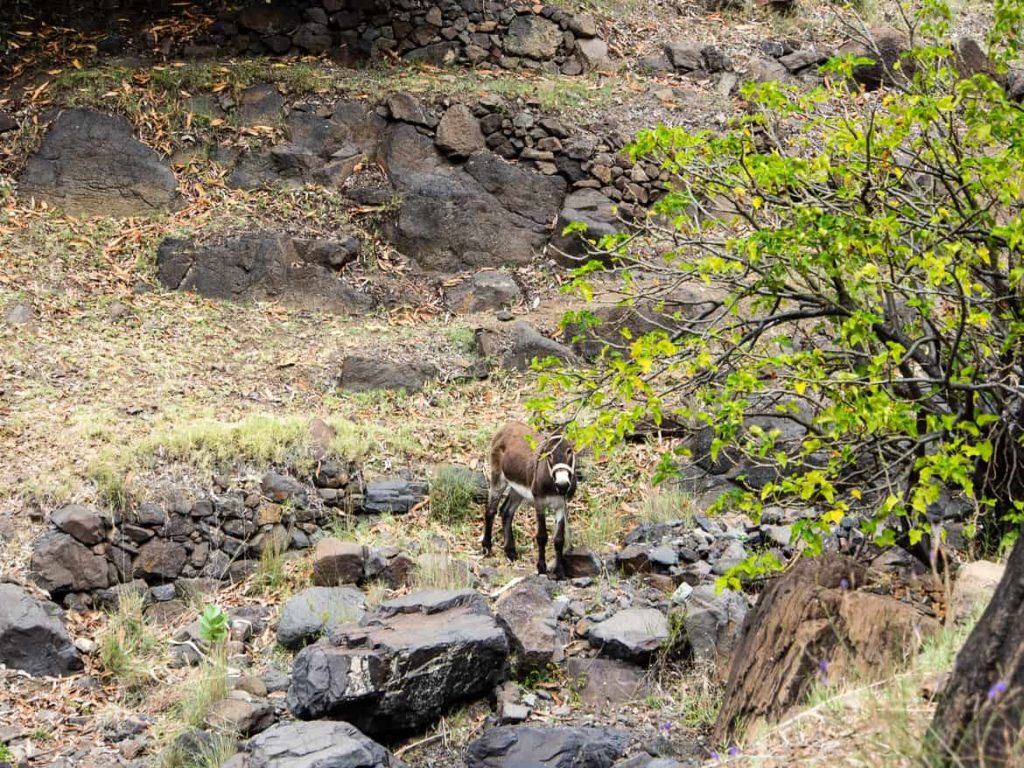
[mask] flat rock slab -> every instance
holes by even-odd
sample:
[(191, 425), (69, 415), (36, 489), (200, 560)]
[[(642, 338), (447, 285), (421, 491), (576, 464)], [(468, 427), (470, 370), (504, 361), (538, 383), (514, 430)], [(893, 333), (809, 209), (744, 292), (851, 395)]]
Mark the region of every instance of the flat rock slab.
[(385, 360), (376, 355), (348, 355), (343, 362), (338, 384), (341, 389), (358, 392), (381, 390), (404, 390), (410, 392), (420, 391), (428, 381), (436, 379), (438, 375), (437, 367), (428, 361), (415, 359), (400, 361)]
[(172, 210), (178, 203), (176, 178), (169, 166), (156, 151), (136, 139), (132, 125), (123, 117), (103, 114), (89, 109), (79, 108), (62, 112), (52, 124), (39, 150), (28, 162), (18, 181), (19, 196), (25, 199), (33, 197), (59, 207), (67, 214), (78, 216), (137, 216)]
[(35, 583), (55, 596), (71, 592), (82, 592), (105, 588), (110, 584), (107, 559), (96, 554), (69, 535), (58, 531), (51, 531), (41, 536), (34, 545), (30, 563), (30, 573)]
[[(331, 635), (337, 644), (307, 646), (295, 659), (287, 701), (292, 713), (302, 719), (333, 717), (351, 722), (370, 735), (393, 736), (428, 726), (455, 703), (488, 694), (505, 673), (509, 646), (505, 634), (491, 614), (474, 602), (430, 613), (418, 611), (410, 601), (410, 611), (390, 615), (374, 614), (364, 619), (363, 626), (347, 625)], [(435, 594), (430, 600), (436, 602), (442, 598)]]
[(347, 722), (319, 721), (320, 722), (281, 723), (270, 728), (247, 742), (244, 753), (231, 759), (225, 766), (233, 768), (404, 768), (404, 764), (392, 755), (387, 749), (373, 741)]
[(579, 694), (583, 704), (598, 708), (625, 703), (641, 696), (649, 689), (644, 680), (644, 670), (632, 664), (611, 659), (574, 657), (568, 660), (566, 666), (567, 675), (573, 687)]
[(576, 728), (566, 727), (544, 728), (528, 726), (502, 726), (488, 731), (467, 746), (464, 757), (467, 768), (610, 768), (628, 749), (632, 738), (626, 732), (601, 728)]
[(160, 243), (157, 254), (157, 277), (166, 289), (194, 292), (211, 298), (240, 301), (282, 299), (343, 314), (357, 314), (371, 309), (373, 302), (369, 297), (347, 284), (322, 263), (323, 244), (311, 246), (308, 242), (278, 232), (255, 232), (208, 243), (169, 237)]
[(288, 599), (282, 608), (277, 629), (277, 640), (282, 646), (292, 649), (300, 648), (326, 634), (333, 629), (361, 619), (365, 614), (365, 599), (363, 594), (353, 587), (310, 587)]
[(36, 599), (25, 590), (13, 584), (0, 584), (0, 663), (12, 669), (19, 669), (35, 676), (55, 676), (67, 674), (81, 669), (83, 664), (60, 618), (60, 611), (56, 605)]
[(428, 484), (422, 481), (398, 479), (390, 479), (370, 483), (366, 486), (360, 511), (367, 514), (406, 514), (426, 498), (428, 491)]
[(666, 615), (656, 609), (646, 608), (629, 608), (594, 626), (588, 634), (589, 642), (603, 654), (610, 657), (638, 663), (648, 663), (670, 634)]

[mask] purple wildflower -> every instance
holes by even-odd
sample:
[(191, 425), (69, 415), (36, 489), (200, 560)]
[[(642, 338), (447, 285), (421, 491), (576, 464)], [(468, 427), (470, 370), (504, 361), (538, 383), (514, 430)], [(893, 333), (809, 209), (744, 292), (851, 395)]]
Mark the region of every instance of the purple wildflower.
[(728, 753), (729, 757), (735, 757), (740, 755), (741, 751), (739, 747), (734, 745), (729, 748)]
[(1000, 696), (1006, 692), (1008, 688), (1007, 683), (1003, 680), (999, 680), (991, 686), (987, 694), (987, 699), (989, 703), (995, 702)]
[(667, 736), (671, 730), (672, 724), (669, 722), (663, 722), (658, 728)]
[(819, 673), (824, 674), (828, 671), (828, 663), (827, 659), (822, 658), (818, 664), (818, 669)]
[(716, 751), (712, 750), (710, 753), (710, 759), (714, 760), (716, 761), (720, 759), (720, 754)]
[(850, 587), (850, 583), (848, 579), (842, 578), (839, 584), (840, 588), (847, 591)]

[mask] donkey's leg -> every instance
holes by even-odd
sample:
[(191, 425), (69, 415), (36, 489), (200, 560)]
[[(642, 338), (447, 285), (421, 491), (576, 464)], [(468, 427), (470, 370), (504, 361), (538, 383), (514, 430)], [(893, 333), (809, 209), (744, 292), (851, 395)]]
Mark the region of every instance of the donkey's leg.
[(521, 504), (523, 499), (514, 489), (510, 488), (506, 499), (501, 508), (503, 528), (504, 548), (506, 555), (510, 561), (514, 561), (519, 557), (515, 545), (513, 527), (513, 520), (516, 511)]
[(539, 574), (546, 574), (547, 570), (546, 557), (546, 548), (548, 537), (546, 521), (546, 508), (542, 505), (537, 505), (536, 512), (536, 541), (538, 553), (537, 560), (537, 570)]
[(494, 518), (497, 514), (502, 495), (507, 485), (503, 480), (500, 473), (493, 475), (489, 486), (488, 497), (485, 509), (484, 528), (482, 543), (482, 548), (485, 555), (490, 555), (492, 551), (492, 535)]
[(555, 578), (560, 580), (566, 578), (566, 573), (564, 557), (564, 547), (566, 536), (566, 509), (567, 505), (565, 501), (560, 499), (557, 506), (554, 507), (556, 512), (556, 519), (554, 540), (555, 562)]

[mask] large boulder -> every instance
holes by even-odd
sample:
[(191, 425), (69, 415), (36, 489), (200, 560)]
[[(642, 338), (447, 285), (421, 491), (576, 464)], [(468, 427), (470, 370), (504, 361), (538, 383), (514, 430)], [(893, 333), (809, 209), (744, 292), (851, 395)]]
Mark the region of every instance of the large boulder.
[[(234, 300), (286, 299), (293, 302), (318, 306), (335, 312), (358, 314), (372, 307), (371, 299), (343, 281), (322, 263), (324, 246), (300, 241), (286, 234), (271, 232), (253, 232), (209, 243), (167, 237), (160, 245), (157, 254), (157, 275), (162, 285), (171, 290), (191, 291), (211, 298)], [(340, 251), (347, 251), (347, 245), (339, 244)]]
[(396, 218), (389, 224), (387, 234), (398, 249), (425, 269), (437, 271), (454, 271), (470, 267), (495, 267), (527, 264), (547, 244), (551, 224), (560, 208), (567, 184), (561, 177), (540, 175), (510, 164), (488, 151), (474, 153), (462, 167), (440, 168), (432, 164), (431, 157), (406, 148), (399, 162), (390, 161), (391, 179), (401, 195)]
[(627, 732), (604, 728), (504, 726), (488, 730), (466, 747), (464, 758), (467, 768), (611, 768), (630, 746), (631, 738)]
[(67, 214), (90, 216), (136, 216), (171, 210), (177, 205), (177, 182), (171, 169), (156, 151), (136, 139), (132, 125), (124, 117), (107, 115), (83, 107), (62, 112), (52, 124), (38, 152), (30, 158), (18, 181), (20, 195), (24, 198), (33, 197), (59, 207)]
[(502, 594), (494, 605), (495, 613), (509, 635), (517, 660), (517, 671), (521, 674), (534, 670), (543, 670), (551, 663), (561, 661), (564, 656), (564, 641), (558, 629), (558, 612), (546, 585), (547, 581), (534, 578), (522, 582)]
[(52, 531), (41, 536), (34, 545), (30, 563), (30, 572), (35, 583), (55, 597), (69, 592), (82, 592), (109, 586), (108, 565), (104, 557), (96, 554), (69, 535), (62, 532)]
[(290, 649), (298, 649), (343, 625), (358, 621), (365, 615), (365, 597), (358, 589), (348, 586), (336, 587), (310, 587), (289, 598), (282, 607), (276, 632), (278, 644)]
[(662, 612), (652, 608), (629, 608), (615, 614), (608, 619), (595, 625), (588, 633), (588, 641), (602, 654), (610, 657), (638, 663), (648, 663), (662, 647), (669, 636), (669, 627), (667, 617)]
[(54, 604), (37, 600), (21, 587), (13, 584), (0, 584), (0, 664), (12, 669), (19, 669), (35, 676), (57, 676), (80, 670), (83, 664), (60, 618), (60, 611)]
[(562, 32), (557, 24), (538, 15), (527, 13), (518, 16), (511, 22), (504, 40), (504, 48), (507, 53), (514, 56), (523, 56), (539, 60), (550, 59), (556, 54), (563, 39)]
[(301, 719), (336, 717), (352, 723), (368, 734), (394, 737), (398, 734), (426, 727), (455, 703), (487, 694), (504, 675), (509, 648), (505, 634), (481, 600), (456, 601), (461, 593), (426, 593), (423, 605), (416, 605), (416, 594), (407, 598), (401, 612), (387, 606), (365, 618), (360, 625), (347, 625), (331, 633), (333, 645), (319, 644), (307, 647), (296, 656), (287, 701), (292, 712)]
[(244, 746), (244, 752), (226, 764), (236, 768), (405, 768), (403, 764), (386, 749), (369, 738), (352, 725), (345, 722), (320, 721), (279, 723), (249, 740)]

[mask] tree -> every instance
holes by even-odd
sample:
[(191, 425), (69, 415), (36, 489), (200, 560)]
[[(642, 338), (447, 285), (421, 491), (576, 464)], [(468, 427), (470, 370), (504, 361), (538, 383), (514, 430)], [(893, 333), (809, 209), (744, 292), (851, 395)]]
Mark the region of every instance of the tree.
[[(827, 64), (825, 86), (807, 92), (774, 83), (744, 86), (748, 111), (719, 133), (662, 126), (640, 133), (630, 152), (671, 172), (675, 181), (648, 221), (594, 244), (594, 258), (575, 271), (571, 287), (588, 296), (598, 275), (617, 277), (624, 304), (652, 307), (659, 327), (634, 339), (627, 331), (624, 352), (606, 348), (593, 366), (578, 371), (547, 369), (532, 405), (540, 420), (567, 421), (575, 438), (601, 451), (648, 424), (680, 423), (704, 433), (712, 461), (730, 453), (761, 469), (758, 482), (719, 500), (756, 516), (768, 502), (807, 508), (793, 535), (816, 554), (841, 520), (859, 517), (864, 535), (882, 545), (900, 542), (933, 554), (943, 531), (935, 522), (953, 498), (972, 508), (969, 532), (988, 545), (1011, 547), (1024, 517), (1024, 113), (1004, 87), (1024, 29), (1024, 1), (996, 0), (987, 64), (970, 73), (949, 39), (951, 11), (941, 0), (929, 0), (909, 19), (911, 36), (905, 54), (885, 64), (888, 87), (868, 94), (851, 85), (856, 75), (883, 57), (846, 55)], [(1024, 555), (1017, 544), (1008, 575), (967, 647), (981, 650), (979, 635), (998, 628), (1002, 640), (975, 658), (962, 656), (947, 699), (935, 721), (937, 745), (968, 764), (979, 739), (965, 737), (981, 709), (993, 684), (1020, 685), (1024, 625), (1006, 620), (1024, 607)], [(730, 586), (780, 565), (757, 556), (727, 576)], [(1000, 737), (1015, 742), (1022, 721), (1019, 705), (999, 714)], [(665, 454), (658, 476), (671, 476), (690, 447), (676, 446)], [(594, 333), (598, 318), (588, 311), (566, 317), (576, 333)], [(694, 284), (710, 286), (710, 295), (689, 299), (679, 293)]]

